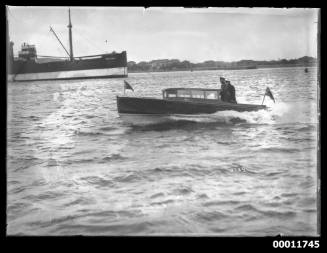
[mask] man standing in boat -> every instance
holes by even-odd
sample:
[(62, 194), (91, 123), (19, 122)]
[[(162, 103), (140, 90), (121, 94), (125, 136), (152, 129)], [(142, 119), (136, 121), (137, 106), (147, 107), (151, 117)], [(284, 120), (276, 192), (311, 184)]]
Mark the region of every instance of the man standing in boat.
[(221, 98), (222, 101), (232, 103), (237, 103), (236, 100), (235, 91), (235, 87), (232, 85), (231, 85), (230, 81), (226, 80), (222, 77), (220, 77), (221, 86), (221, 90), (220, 94)]
[(227, 99), (226, 94), (226, 81), (224, 77), (220, 77), (221, 88), (220, 95), (222, 101), (226, 101), (227, 100), (226, 97)]
[(235, 91), (235, 87), (229, 82), (231, 81), (226, 81), (226, 85), (227, 95), (228, 93), (227, 98), (228, 96), (227, 102), (233, 103), (237, 103), (236, 98)]

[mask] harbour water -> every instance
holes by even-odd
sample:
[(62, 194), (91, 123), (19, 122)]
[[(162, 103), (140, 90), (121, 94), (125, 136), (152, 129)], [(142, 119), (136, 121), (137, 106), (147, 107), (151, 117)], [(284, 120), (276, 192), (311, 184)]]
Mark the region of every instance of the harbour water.
[(161, 90), (170, 87), (220, 87), (219, 77), (223, 76), (235, 86), (238, 102), (261, 104), (266, 85), (270, 87), (276, 99), (275, 105), (267, 96), (264, 103), (271, 108), (267, 111), (237, 113), (230, 111), (220, 112), (203, 119), (179, 119), (167, 124), (132, 127), (122, 122), (117, 114), (116, 96), (123, 93), (123, 79), (105, 79), (62, 81), (21, 82), (8, 84), (7, 133), (7, 235), (207, 235), (228, 236), (317, 235), (317, 158), (319, 126), (317, 112), (318, 95), (317, 86), (317, 68), (310, 68), (306, 74), (303, 67), (286, 68), (216, 71), (133, 73), (126, 79), (133, 87), (136, 92), (126, 91), (129, 96), (148, 96), (161, 97)]

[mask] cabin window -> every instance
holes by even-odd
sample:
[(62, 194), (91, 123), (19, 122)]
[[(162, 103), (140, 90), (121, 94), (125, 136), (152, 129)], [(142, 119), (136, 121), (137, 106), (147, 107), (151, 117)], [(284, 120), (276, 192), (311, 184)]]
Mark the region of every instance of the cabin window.
[(178, 90), (177, 93), (178, 98), (179, 97), (183, 97), (190, 98), (191, 96), (191, 92), (188, 90)]
[(205, 95), (206, 99), (218, 99), (218, 96), (217, 91), (205, 91)]
[(172, 93), (169, 93), (165, 96), (168, 97), (176, 97), (176, 94)]
[(171, 97), (176, 97), (177, 96), (176, 91), (164, 91), (164, 97), (170, 98)]
[(191, 93), (192, 93), (192, 97), (195, 98), (204, 99), (205, 98), (204, 93), (203, 91), (197, 90), (192, 90)]

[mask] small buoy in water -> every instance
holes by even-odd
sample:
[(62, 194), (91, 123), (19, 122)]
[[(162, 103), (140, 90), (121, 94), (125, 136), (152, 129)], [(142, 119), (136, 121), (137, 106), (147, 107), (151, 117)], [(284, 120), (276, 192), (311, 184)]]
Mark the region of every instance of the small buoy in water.
[(304, 73), (308, 73), (308, 69), (306, 67), (304, 71), (306, 72)]

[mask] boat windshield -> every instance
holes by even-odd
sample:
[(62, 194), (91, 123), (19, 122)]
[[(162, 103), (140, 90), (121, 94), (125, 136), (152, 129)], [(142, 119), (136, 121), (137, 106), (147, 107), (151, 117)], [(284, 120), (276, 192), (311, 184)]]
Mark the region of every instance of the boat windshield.
[(209, 99), (218, 100), (219, 98), (218, 94), (218, 90), (204, 90), (198, 89), (200, 90), (194, 89), (170, 89), (169, 90), (165, 90), (163, 94), (165, 98), (185, 98), (204, 99)]

